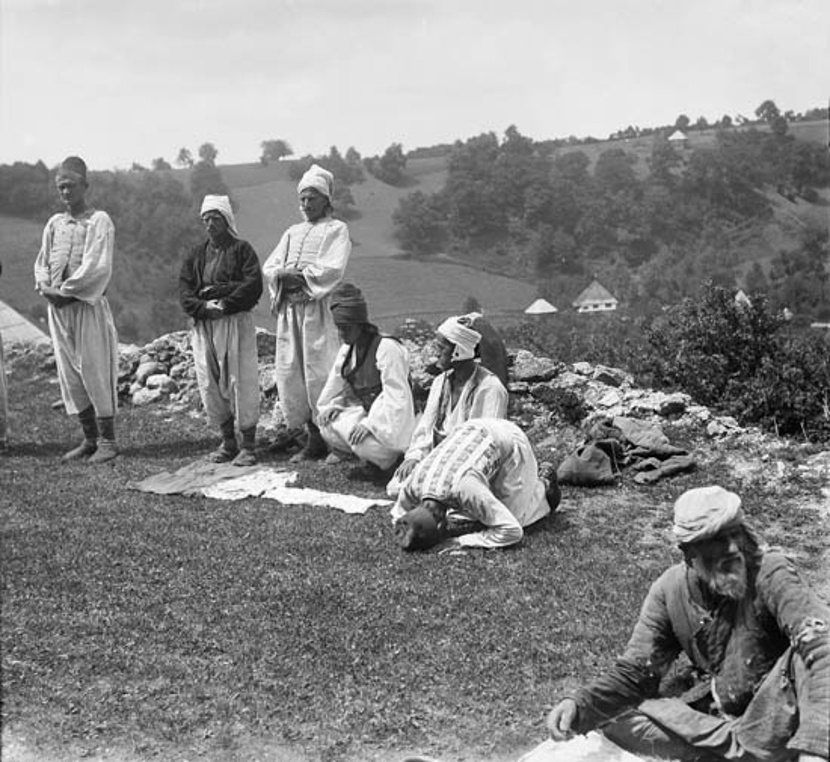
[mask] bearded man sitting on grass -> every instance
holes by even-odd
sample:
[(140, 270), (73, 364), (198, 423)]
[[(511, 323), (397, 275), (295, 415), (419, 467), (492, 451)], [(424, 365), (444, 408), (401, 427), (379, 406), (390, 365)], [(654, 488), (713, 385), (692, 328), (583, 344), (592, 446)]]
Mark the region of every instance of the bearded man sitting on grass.
[[(753, 529), (745, 522), (740, 496), (716, 485), (687, 491), (675, 502), (673, 531), (685, 560), (668, 569), (651, 587), (624, 654), (609, 671), (556, 705), (547, 719), (552, 739), (563, 742), (575, 734), (601, 728), (604, 735), (630, 752), (679, 760), (736, 760), (758, 762), (828, 760), (830, 712), (830, 609), (800, 579), (793, 563), (781, 553), (763, 550)], [(699, 678), (681, 697), (658, 698), (659, 683), (681, 651), (686, 653)]]

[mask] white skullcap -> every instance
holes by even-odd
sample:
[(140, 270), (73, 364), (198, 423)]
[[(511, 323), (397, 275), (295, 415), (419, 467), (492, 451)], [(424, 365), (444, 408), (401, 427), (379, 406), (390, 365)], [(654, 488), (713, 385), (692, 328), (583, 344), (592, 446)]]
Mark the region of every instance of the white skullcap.
[(312, 164), (310, 168), (303, 175), (298, 185), (298, 194), (307, 188), (314, 188), (325, 196), (331, 202), (332, 198), (334, 177), (332, 173), (316, 164)]
[(229, 197), (222, 195), (205, 195), (201, 206), (200, 217), (209, 211), (216, 211), (220, 212), (227, 222), (229, 231), (234, 237), (239, 238), (239, 234), (237, 230), (235, 221)]
[(436, 329), (439, 334), (456, 346), (452, 356), (453, 361), (472, 359), (475, 355), (475, 350), (481, 339), (480, 333), (461, 323), (458, 317), (449, 317)]
[(679, 544), (683, 545), (712, 538), (720, 531), (726, 527), (743, 523), (743, 513), (741, 509), (741, 500), (738, 495), (719, 486), (711, 486), (688, 490), (675, 501), (673, 532)]

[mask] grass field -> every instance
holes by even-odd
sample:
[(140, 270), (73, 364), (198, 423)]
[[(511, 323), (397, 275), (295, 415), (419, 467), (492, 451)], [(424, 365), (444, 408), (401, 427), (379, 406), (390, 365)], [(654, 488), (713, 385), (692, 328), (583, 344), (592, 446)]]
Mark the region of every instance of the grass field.
[[(2, 522), (2, 601), (3, 759), (18, 762), (184, 760), (312, 762), (390, 762), (416, 751), (459, 762), (508, 762), (545, 738), (544, 716), (558, 695), (607, 667), (623, 645), (649, 582), (677, 557), (667, 533), (671, 502), (688, 487), (717, 481), (744, 494), (749, 515), (770, 541), (795, 554), (813, 581), (828, 580), (827, 520), (815, 480), (775, 475), (776, 451), (699, 443), (700, 471), (643, 488), (625, 479), (619, 486), (590, 490), (565, 487), (561, 510), (531, 530), (522, 545), (505, 551), (472, 551), (462, 555), (403, 554), (395, 547), (385, 509), (354, 516), (249, 498), (235, 503), (177, 496), (163, 497), (132, 491), (129, 482), (185, 465), (216, 446), (215, 438), (200, 419), (159, 408), (122, 408), (118, 424), (123, 456), (105, 466), (60, 465), (58, 455), (78, 437), (77, 425), (50, 406), (58, 393), (50, 372), (16, 363), (10, 379), (12, 454), (0, 460), (0, 518)], [(301, 465), (303, 486), (382, 497), (380, 487), (346, 481), (347, 464), (330, 466)], [(266, 464), (285, 465), (278, 457), (263, 455)]]
[(34, 292), (34, 282), (33, 267), (35, 258), (40, 248), (43, 224), (21, 219), (0, 216), (0, 257), (4, 270), (0, 278), (0, 299), (22, 314), (27, 315), (34, 304), (44, 301)]

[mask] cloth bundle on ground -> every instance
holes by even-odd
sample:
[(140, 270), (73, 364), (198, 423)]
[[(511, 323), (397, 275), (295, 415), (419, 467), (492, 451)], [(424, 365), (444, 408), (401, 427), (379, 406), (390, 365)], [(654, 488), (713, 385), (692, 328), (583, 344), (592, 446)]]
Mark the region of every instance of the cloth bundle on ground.
[(570, 484), (578, 486), (599, 486), (613, 484), (615, 479), (615, 471), (612, 467), (612, 460), (608, 453), (595, 443), (590, 442), (580, 446), (562, 462), (556, 472), (559, 483)]
[(671, 475), (693, 470), (695, 466), (694, 458), (685, 450), (673, 445), (658, 425), (629, 417), (617, 416), (610, 420), (604, 419), (594, 422), (587, 431), (586, 442), (565, 458), (557, 470), (557, 477), (560, 483), (582, 486), (600, 486), (612, 484), (622, 468), (629, 466), (636, 471), (634, 481), (639, 484), (650, 484)]

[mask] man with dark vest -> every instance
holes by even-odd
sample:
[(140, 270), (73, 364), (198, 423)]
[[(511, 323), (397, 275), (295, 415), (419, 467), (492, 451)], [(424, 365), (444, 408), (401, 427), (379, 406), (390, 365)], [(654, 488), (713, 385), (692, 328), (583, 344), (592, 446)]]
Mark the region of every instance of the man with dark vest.
[(408, 446), (415, 424), (414, 404), (409, 381), (409, 353), (397, 339), (382, 336), (374, 325), (369, 322), (367, 304), (360, 289), (349, 283), (343, 283), (333, 292), (331, 307), (333, 318), (343, 343), (317, 403), (318, 414), (317, 423), (321, 434), (332, 451), (327, 462), (335, 462), (343, 455), (355, 455), (371, 467), (355, 471), (355, 475), (368, 475), (373, 467), (383, 473), (396, 464)]

